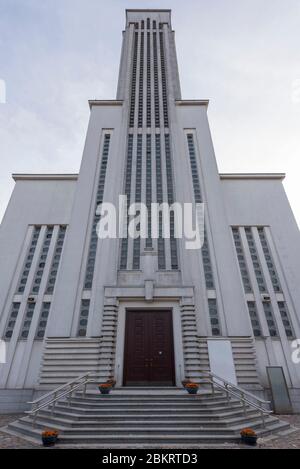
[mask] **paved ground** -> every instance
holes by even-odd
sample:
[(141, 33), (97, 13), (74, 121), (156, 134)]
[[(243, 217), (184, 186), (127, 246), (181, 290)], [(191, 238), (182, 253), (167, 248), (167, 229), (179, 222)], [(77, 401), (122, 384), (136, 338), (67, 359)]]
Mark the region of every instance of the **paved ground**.
[[(280, 437), (269, 436), (265, 438), (259, 439), (257, 447), (252, 449), (300, 449), (300, 415), (283, 416), (283, 415), (278, 417), (285, 420), (298, 429), (298, 430), (289, 435)], [(5, 426), (11, 421), (17, 420), (23, 415), (15, 414), (13, 415), (0, 415), (0, 449), (18, 449), (39, 448), (43, 445), (28, 442), (24, 439), (9, 435), (1, 431), (1, 427)], [(213, 448), (221, 448), (244, 449), (246, 446), (237, 444), (235, 445), (229, 444), (227, 445), (221, 445), (217, 446), (211, 445), (206, 447)], [(171, 449), (169, 445), (166, 449)], [(172, 448), (176, 448), (174, 445)]]

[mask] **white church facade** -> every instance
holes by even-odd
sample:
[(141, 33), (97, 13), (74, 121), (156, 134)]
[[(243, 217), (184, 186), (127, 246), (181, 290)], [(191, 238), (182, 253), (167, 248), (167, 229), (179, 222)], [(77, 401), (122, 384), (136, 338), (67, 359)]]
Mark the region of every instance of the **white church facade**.
[[(300, 366), (292, 360), (293, 340), (300, 337), (300, 240), (299, 231), (282, 184), (285, 174), (219, 174), (207, 117), (208, 100), (184, 100), (181, 96), (174, 37), (169, 10), (127, 10), (116, 100), (90, 100), (90, 120), (79, 174), (14, 174), (15, 186), (0, 228), (0, 337), (6, 344), (6, 363), (0, 365), (0, 412), (22, 411), (32, 398), (87, 372), (93, 372), (100, 382), (114, 377), (118, 386), (180, 386), (183, 379), (199, 380), (203, 372), (210, 370), (223, 373), (240, 386), (262, 396), (267, 396), (268, 385), (267, 366), (282, 366), (295, 412), (300, 410)], [(150, 229), (153, 221), (148, 214), (149, 237), (100, 239), (96, 230), (100, 217), (97, 207), (104, 201), (118, 206), (120, 194), (126, 195), (128, 203), (143, 203), (149, 208), (152, 202), (205, 204), (204, 245), (198, 250), (186, 250), (185, 241), (174, 236), (174, 215), (170, 220), (170, 238), (163, 238), (160, 217), (158, 239), (152, 238)]]

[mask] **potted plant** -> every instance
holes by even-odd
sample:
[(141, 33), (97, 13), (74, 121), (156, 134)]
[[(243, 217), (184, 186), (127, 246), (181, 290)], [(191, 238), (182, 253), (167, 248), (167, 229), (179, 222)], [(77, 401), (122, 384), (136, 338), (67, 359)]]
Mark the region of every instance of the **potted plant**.
[(241, 437), (241, 441), (246, 444), (250, 445), (255, 446), (257, 442), (257, 435), (253, 429), (249, 428), (243, 428), (240, 433)]
[(110, 383), (102, 383), (104, 384), (99, 384), (98, 387), (102, 395), (103, 394), (109, 394), (111, 390), (112, 386)]
[(182, 381), (182, 386), (185, 388), (187, 384), (191, 382), (189, 379), (185, 379), (183, 380)]
[(42, 432), (42, 439), (43, 445), (48, 447), (50, 446), (54, 446), (57, 441), (59, 433), (57, 430), (51, 429), (47, 429)]
[(115, 380), (112, 378), (108, 380), (107, 381), (106, 383), (111, 385), (112, 388), (114, 388), (116, 384), (116, 380)]
[(197, 394), (199, 387), (200, 386), (196, 383), (192, 382), (188, 382), (185, 386), (185, 388), (188, 392), (190, 394)]

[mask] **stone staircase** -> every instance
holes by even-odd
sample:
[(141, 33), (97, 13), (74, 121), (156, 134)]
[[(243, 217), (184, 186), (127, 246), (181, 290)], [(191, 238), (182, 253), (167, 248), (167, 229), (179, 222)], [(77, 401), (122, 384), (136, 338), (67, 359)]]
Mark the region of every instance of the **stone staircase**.
[(289, 424), (269, 415), (265, 417), (265, 427), (263, 429), (261, 415), (254, 409), (246, 406), (246, 413), (241, 403), (233, 397), (228, 401), (225, 395), (220, 392), (214, 394), (203, 389), (198, 395), (188, 395), (185, 390), (176, 388), (126, 388), (113, 389), (110, 395), (101, 395), (96, 389), (89, 389), (85, 395), (81, 392), (76, 392), (70, 399), (57, 402), (54, 409), (46, 408), (40, 411), (34, 424), (32, 416), (28, 415), (8, 425), (3, 431), (31, 440), (41, 442), (41, 431), (46, 428), (57, 428), (60, 433), (59, 443), (60, 447), (75, 446), (87, 446), (102, 448), (142, 447), (155, 448), (172, 446), (186, 448), (211, 443), (237, 443), (240, 438), (239, 431), (245, 427), (252, 427), (260, 437), (272, 433), (289, 431)]

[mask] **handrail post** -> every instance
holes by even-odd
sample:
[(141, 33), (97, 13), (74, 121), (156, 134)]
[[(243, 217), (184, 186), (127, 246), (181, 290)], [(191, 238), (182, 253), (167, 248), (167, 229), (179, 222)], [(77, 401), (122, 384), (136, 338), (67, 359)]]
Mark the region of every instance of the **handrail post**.
[(262, 425), (264, 429), (266, 425), (265, 424), (265, 416), (263, 410), (261, 412), (262, 421)]
[(227, 383), (225, 383), (223, 382), (226, 392), (227, 401), (228, 403), (230, 402), (230, 398), (229, 394), (228, 387)]
[(242, 393), (241, 396), (243, 404), (244, 415), (248, 414), (247, 413), (246, 409), (246, 405), (244, 395), (244, 393)]

